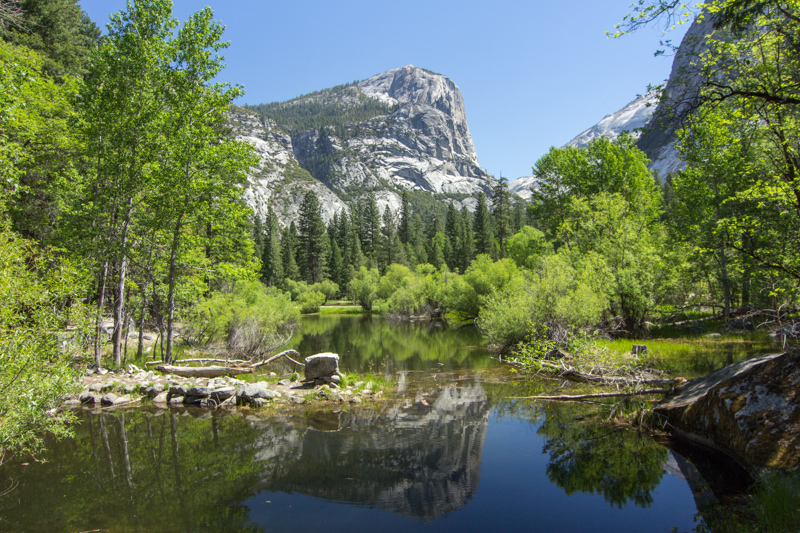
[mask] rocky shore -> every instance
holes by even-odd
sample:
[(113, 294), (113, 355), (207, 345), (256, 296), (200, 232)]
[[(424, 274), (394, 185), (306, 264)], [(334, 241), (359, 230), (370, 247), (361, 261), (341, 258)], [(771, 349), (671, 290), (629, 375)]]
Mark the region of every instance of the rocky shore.
[(365, 381), (344, 385), (338, 369), (338, 356), (334, 354), (319, 354), (306, 358), (304, 379), (293, 373), (275, 382), (278, 376), (272, 372), (259, 375), (268, 380), (254, 382), (226, 376), (210, 378), (200, 377), (194, 378), (143, 370), (134, 365), (115, 371), (101, 368), (87, 369), (82, 381), (82, 391), (65, 397), (64, 406), (73, 408), (82, 406), (111, 408), (134, 405), (139, 402), (148, 401), (157, 407), (188, 406), (214, 409), (244, 406), (257, 407), (275, 403), (303, 404), (311, 400), (358, 404), (364, 399), (380, 397), (381, 393), (373, 383)]

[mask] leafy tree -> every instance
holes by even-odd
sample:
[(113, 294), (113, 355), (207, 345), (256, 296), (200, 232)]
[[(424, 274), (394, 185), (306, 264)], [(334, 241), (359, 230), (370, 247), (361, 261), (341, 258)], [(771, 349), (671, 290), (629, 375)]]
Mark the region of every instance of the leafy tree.
[(565, 208), (571, 198), (588, 198), (600, 193), (618, 193), (628, 202), (631, 208), (641, 212), (651, 219), (659, 215), (661, 203), (660, 192), (652, 174), (647, 167), (648, 159), (635, 145), (635, 139), (627, 135), (621, 135), (612, 141), (604, 137), (595, 138), (586, 148), (553, 148), (537, 162), (534, 168), (534, 174), (539, 180), (539, 187), (533, 190), (532, 206), (536, 222), (550, 239), (555, 238), (558, 227), (564, 222), (567, 212)]
[(20, 15), (16, 23), (0, 29), (0, 36), (5, 41), (37, 51), (44, 57), (43, 72), (61, 83), (67, 76), (81, 76), (87, 73), (87, 64), (90, 48), (98, 40), (100, 33), (99, 29), (79, 6), (76, 0), (17, 0), (6, 4), (14, 4)]
[(377, 298), (377, 290), (380, 279), (380, 275), (377, 269), (368, 269), (362, 266), (348, 284), (348, 291), (352, 300), (359, 304), (365, 311), (371, 311), (374, 303)]

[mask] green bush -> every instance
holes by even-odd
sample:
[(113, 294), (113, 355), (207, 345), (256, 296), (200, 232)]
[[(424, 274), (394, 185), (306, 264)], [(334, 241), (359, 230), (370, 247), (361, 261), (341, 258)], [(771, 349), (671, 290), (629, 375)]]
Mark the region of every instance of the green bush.
[(291, 302), (288, 294), (274, 288), (269, 288), (257, 281), (238, 281), (230, 292), (222, 292), (214, 293), (191, 310), (187, 317), (187, 336), (189, 341), (209, 345), (224, 341), (228, 350), (241, 352), (250, 356), (259, 356), (278, 348), (287, 341), (297, 323), (298, 311)]
[(372, 311), (373, 304), (377, 297), (377, 290), (380, 280), (380, 275), (377, 269), (368, 269), (362, 266), (349, 283), (348, 286), (348, 291), (352, 300), (359, 304), (366, 311)]
[[(65, 393), (75, 390), (80, 373), (71, 366), (73, 356), (82, 348), (81, 340), (87, 338), (88, 312), (76, 303), (85, 293), (85, 285), (74, 266), (36, 247), (34, 243), (16, 235), (0, 220), (0, 449), (0, 460), (5, 452), (37, 452), (42, 446), (44, 433), (48, 431), (59, 436), (69, 435), (69, 424), (75, 417), (68, 411), (47, 412), (60, 405)], [(58, 332), (63, 332), (68, 324), (80, 327), (73, 331), (71, 338), (59, 339)]]
[(325, 304), (326, 298), (323, 293), (316, 291), (310, 290), (301, 294), (297, 302), (300, 306), (300, 311), (305, 314), (318, 312), (321, 305)]
[(492, 342), (507, 346), (521, 343), (529, 333), (529, 323), (546, 326), (552, 331), (564, 331), (598, 324), (608, 306), (608, 274), (602, 261), (594, 254), (589, 254), (573, 266), (571, 258), (564, 252), (543, 259), (541, 268), (537, 272), (529, 273), (527, 279), (521, 276), (515, 279), (502, 290), (491, 293), (480, 310), (476, 324)]

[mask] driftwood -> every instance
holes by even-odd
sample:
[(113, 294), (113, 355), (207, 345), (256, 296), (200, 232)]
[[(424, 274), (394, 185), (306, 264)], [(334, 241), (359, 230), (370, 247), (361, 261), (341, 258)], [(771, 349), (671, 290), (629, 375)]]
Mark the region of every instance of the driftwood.
[[(195, 359), (186, 359), (173, 361), (173, 364), (204, 363), (210, 362), (211, 363), (234, 364), (246, 364), (250, 361), (242, 360), (221, 359), (205, 358), (197, 358)], [(161, 361), (150, 361), (145, 363), (146, 366), (157, 365), (161, 365), (165, 364)]]
[(223, 376), (230, 376), (254, 372), (254, 368), (250, 367), (224, 367), (220, 366), (200, 367), (182, 367), (167, 365), (156, 366), (156, 369), (166, 373), (177, 375), (183, 377), (200, 377), (211, 378)]
[(636, 385), (663, 386), (674, 386), (685, 382), (685, 378), (663, 379), (640, 379), (610, 376), (594, 376), (583, 374), (574, 370), (567, 370), (559, 375), (567, 380), (575, 382), (602, 385), (622, 385), (631, 386)]
[[(156, 370), (184, 377), (203, 377), (210, 378), (224, 376), (230, 376), (239, 374), (252, 373), (258, 368), (275, 361), (280, 358), (285, 358), (295, 365), (305, 366), (304, 364), (290, 357), (290, 354), (299, 358), (300, 354), (294, 350), (287, 350), (260, 362), (250, 364), (235, 366), (184, 367), (162, 364), (156, 366)], [(186, 360), (175, 361), (176, 364), (201, 361), (230, 362), (225, 360), (211, 359), (184, 359)]]
[(537, 400), (560, 401), (582, 401), (588, 399), (614, 397), (627, 397), (654, 394), (665, 394), (671, 391), (671, 389), (645, 389), (645, 390), (626, 392), (599, 393), (579, 395), (539, 396), (515, 397), (508, 397), (508, 399), (522, 399)]
[(304, 364), (291, 358), (288, 354), (291, 354), (299, 358), (300, 354), (294, 350), (286, 350), (266, 360), (250, 365), (248, 365), (252, 368), (257, 368), (264, 365), (268, 364), (282, 357), (285, 358), (291, 362), (296, 365), (305, 366)]

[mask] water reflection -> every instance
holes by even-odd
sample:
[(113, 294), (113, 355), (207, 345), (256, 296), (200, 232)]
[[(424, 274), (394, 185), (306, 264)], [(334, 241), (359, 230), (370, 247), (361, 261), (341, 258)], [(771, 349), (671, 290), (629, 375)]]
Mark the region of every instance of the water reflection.
[(322, 352), (332, 352), (340, 354), (340, 365), (345, 372), (358, 372), (382, 370), (393, 373), (402, 370), (427, 370), (441, 362), (446, 369), (481, 369), (496, 365), (496, 361), (490, 358), (485, 346), (485, 340), (473, 325), (445, 322), (394, 322), (372, 316), (332, 316), (318, 315), (303, 318), (301, 327), (295, 334), (288, 347), (297, 350), (304, 356)]
[[(672, 526), (690, 530), (702, 491), (684, 459), (638, 434), (574, 419), (583, 413), (582, 406), (538, 403), (505, 398), (547, 392), (553, 382), (525, 381), (517, 384), (498, 370), (475, 372), (474, 368), (496, 364), (471, 346), (479, 345), (470, 328), (443, 328), (429, 331), (418, 325), (397, 325), (360, 317), (330, 320), (323, 317), (310, 322), (299, 341), (303, 351), (339, 351), (344, 369), (367, 367), (382, 359), (384, 366), (411, 370), (437, 368), (441, 372), (406, 372), (395, 381), (399, 399), (346, 407), (292, 407), (232, 413), (197, 410), (168, 410), (84, 411), (74, 439), (51, 443), (42, 463), (7, 463), (0, 471), (0, 487), (14, 480), (20, 484), (9, 496), (0, 499), (0, 531), (228, 531), (373, 529), (405, 531), (409, 528), (433, 530), (468, 529), (566, 531), (666, 531)], [(309, 508), (326, 515), (323, 521), (304, 521)], [(474, 370), (451, 372), (457, 367)]]
[(634, 431), (590, 423), (578, 422), (574, 420), (581, 408), (576, 406), (550, 404), (544, 407), (544, 420), (537, 432), (544, 438), (544, 451), (550, 456), (546, 477), (569, 493), (586, 492), (601, 494), (610, 505), (620, 508), (631, 502), (641, 507), (647, 507), (653, 503), (653, 491), (658, 487), (665, 472), (664, 467), (668, 456), (667, 449), (654, 443), (649, 437)]

